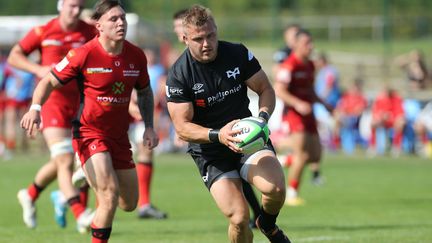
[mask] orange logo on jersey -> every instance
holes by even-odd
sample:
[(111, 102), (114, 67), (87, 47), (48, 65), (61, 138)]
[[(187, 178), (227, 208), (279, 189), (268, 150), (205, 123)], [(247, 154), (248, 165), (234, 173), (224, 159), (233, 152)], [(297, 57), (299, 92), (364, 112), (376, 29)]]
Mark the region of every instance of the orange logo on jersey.
[(76, 54), (74, 50), (70, 50), (67, 55), (70, 59), (72, 57)]

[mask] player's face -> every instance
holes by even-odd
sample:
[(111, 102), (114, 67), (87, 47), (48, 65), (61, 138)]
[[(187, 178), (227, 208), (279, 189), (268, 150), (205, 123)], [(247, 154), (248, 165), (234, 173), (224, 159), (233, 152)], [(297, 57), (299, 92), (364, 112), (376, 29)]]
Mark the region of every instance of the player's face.
[(124, 10), (119, 6), (117, 6), (112, 8), (101, 16), (97, 22), (96, 27), (99, 31), (101, 36), (113, 41), (120, 41), (124, 40), (126, 36), (127, 26), (126, 15)]
[(205, 25), (198, 27), (199, 26), (190, 25), (186, 26), (184, 30), (185, 30), (184, 40), (190, 51), (192, 56), (198, 61), (203, 63), (207, 63), (212, 61), (216, 58), (217, 54), (218, 43), (217, 34), (217, 28), (213, 22), (209, 21)]
[(311, 36), (304, 34), (297, 37), (295, 44), (296, 53), (299, 55), (300, 58), (309, 58), (312, 52), (313, 48), (313, 42)]
[(80, 13), (84, 6), (84, 0), (64, 0), (63, 4), (60, 11), (60, 17), (67, 25), (71, 25), (75, 23), (79, 20)]

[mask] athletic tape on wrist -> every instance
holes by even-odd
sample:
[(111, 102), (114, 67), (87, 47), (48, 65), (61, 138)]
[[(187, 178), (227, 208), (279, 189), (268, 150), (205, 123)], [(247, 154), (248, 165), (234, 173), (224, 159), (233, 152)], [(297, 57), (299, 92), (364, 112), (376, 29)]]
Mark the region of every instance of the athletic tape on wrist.
[(210, 129), (208, 134), (209, 140), (210, 141), (214, 143), (219, 143), (219, 129)]
[(29, 110), (35, 110), (40, 112), (42, 107), (40, 106), (42, 105), (37, 104), (33, 104), (31, 105)]
[(263, 118), (267, 123), (270, 117), (269, 114), (265, 111), (260, 111), (258, 117)]

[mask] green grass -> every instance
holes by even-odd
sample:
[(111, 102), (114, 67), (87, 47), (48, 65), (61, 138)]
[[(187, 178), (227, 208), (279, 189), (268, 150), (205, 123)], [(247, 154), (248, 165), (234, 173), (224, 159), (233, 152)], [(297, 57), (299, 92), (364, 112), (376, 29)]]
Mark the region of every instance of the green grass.
[[(398, 159), (384, 158), (368, 159), (360, 155), (353, 157), (347, 157), (340, 155), (329, 155), (324, 159), (323, 170), (327, 183), (321, 187), (314, 187), (309, 182), (310, 172), (306, 169), (301, 193), (308, 203), (303, 207), (284, 207), (277, 222), (288, 234), (293, 242), (381, 242), (430, 242), (432, 238), (432, 181), (431, 177), (432, 161), (411, 157), (405, 157)], [(119, 210), (116, 217), (110, 242), (182, 242), (186, 243), (197, 242), (228, 242), (226, 233), (227, 222), (219, 212), (201, 181), (194, 164), (188, 155), (160, 155), (156, 159), (156, 167), (153, 184), (153, 204), (169, 213), (169, 219), (164, 221), (148, 220), (138, 220), (135, 213), (126, 213)], [(53, 212), (49, 198), (49, 192), (55, 189), (58, 185), (51, 185), (41, 196), (37, 203), (38, 211), (38, 227), (34, 230), (27, 230), (21, 220), (21, 209), (16, 198), (16, 192), (31, 181), (35, 172), (48, 157), (43, 155), (17, 155), (10, 161), (0, 161), (2, 173), (0, 180), (0, 189), (2, 196), (0, 202), (0, 243), (45, 242), (90, 242), (90, 236), (77, 234), (72, 216), (68, 213), (68, 227), (62, 230), (56, 226), (53, 219)], [(255, 230), (255, 242), (266, 242), (264, 237)]]

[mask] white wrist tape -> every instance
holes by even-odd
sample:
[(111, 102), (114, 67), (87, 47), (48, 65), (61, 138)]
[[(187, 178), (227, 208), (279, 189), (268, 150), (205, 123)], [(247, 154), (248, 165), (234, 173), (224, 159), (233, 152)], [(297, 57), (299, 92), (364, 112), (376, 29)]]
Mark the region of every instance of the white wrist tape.
[(42, 107), (40, 106), (42, 105), (37, 104), (33, 104), (31, 105), (29, 110), (35, 110), (40, 112)]

